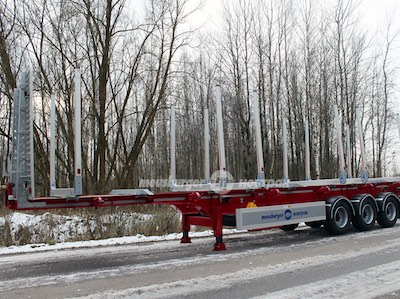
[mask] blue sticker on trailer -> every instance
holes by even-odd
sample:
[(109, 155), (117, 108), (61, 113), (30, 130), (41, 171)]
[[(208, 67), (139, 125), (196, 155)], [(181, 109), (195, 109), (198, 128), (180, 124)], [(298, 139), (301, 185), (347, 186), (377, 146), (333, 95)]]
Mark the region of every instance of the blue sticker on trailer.
[(285, 213), (285, 218), (286, 220), (290, 220), (292, 218), (292, 214), (291, 210), (286, 210)]

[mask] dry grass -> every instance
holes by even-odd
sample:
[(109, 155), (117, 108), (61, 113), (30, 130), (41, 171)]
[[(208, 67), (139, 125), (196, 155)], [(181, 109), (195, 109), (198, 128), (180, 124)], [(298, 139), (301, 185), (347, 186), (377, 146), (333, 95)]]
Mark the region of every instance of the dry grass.
[(21, 245), (32, 243), (42, 243), (53, 244), (60, 242), (60, 238), (57, 232), (62, 231), (68, 231), (68, 237), (61, 241), (76, 241), (95, 240), (141, 234), (146, 236), (155, 235), (164, 235), (170, 233), (176, 233), (181, 231), (180, 214), (174, 209), (168, 206), (140, 206), (138, 207), (116, 207), (81, 209), (68, 209), (45, 211), (31, 211), (26, 213), (30, 215), (41, 215), (41, 221), (38, 225), (29, 227), (20, 225), (16, 228), (11, 222), (12, 212), (6, 209), (0, 209), (1, 216), (4, 220), (0, 225), (0, 246)]

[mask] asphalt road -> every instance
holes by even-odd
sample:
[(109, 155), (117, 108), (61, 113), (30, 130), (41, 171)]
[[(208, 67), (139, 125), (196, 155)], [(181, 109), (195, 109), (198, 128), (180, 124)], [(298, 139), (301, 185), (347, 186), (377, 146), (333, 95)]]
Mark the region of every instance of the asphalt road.
[(362, 233), (353, 231), (343, 236), (330, 236), (322, 229), (301, 228), (293, 232), (288, 233), (277, 230), (264, 231), (226, 236), (225, 241), (229, 250), (222, 252), (211, 252), (213, 238), (192, 239), (193, 244), (181, 244), (177, 241), (170, 241), (121, 246), (89, 248), (0, 256), (0, 298), (155, 298), (321, 298), (400, 298), (400, 224), (386, 230), (378, 227), (371, 231)]

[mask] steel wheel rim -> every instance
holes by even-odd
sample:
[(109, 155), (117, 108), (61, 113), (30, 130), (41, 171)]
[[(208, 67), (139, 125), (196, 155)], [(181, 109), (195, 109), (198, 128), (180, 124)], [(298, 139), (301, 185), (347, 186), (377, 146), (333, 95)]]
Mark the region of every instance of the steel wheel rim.
[(388, 203), (385, 208), (385, 213), (388, 220), (391, 221), (396, 220), (394, 219), (398, 216), (397, 215), (396, 207), (393, 202), (388, 202)]
[(341, 206), (335, 211), (334, 216), (334, 220), (338, 228), (343, 229), (348, 223), (348, 221), (349, 217), (346, 209), (342, 206)]
[(365, 224), (371, 224), (374, 220), (374, 211), (373, 207), (370, 204), (366, 204), (362, 209), (362, 218)]

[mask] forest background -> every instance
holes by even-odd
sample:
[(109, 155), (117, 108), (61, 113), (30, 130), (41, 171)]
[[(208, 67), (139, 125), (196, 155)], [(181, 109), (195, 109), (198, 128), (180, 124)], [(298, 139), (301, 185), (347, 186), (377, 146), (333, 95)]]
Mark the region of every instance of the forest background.
[[(222, 86), (227, 168), (236, 180), (254, 179), (257, 175), (252, 96), (256, 91), (260, 111), (266, 179), (279, 179), (283, 177), (282, 119), (287, 118), (289, 150), (289, 176), (291, 180), (305, 179), (304, 120), (310, 124), (311, 174), (312, 179), (338, 177), (338, 160), (332, 108), (338, 104), (342, 127), (349, 126), (351, 174), (360, 176), (360, 154), (356, 124), (356, 109), (361, 111), (367, 150), (367, 163), (370, 177), (398, 175), (396, 145), (399, 141), (396, 124), (398, 109), (398, 50), (399, 28), (396, 24), (395, 13), (388, 13), (379, 27), (366, 26), (361, 1), (349, 0), (326, 1), (290, 0), (221, 1), (215, 6), (209, 1), (173, 0), (105, 0), (35, 0), (15, 1), (5, 0), (0, 5), (0, 157), (7, 157), (11, 154), (13, 90), (17, 85), (19, 73), (32, 65), (34, 73), (34, 102), (35, 170), (37, 195), (49, 195), (50, 97), (54, 92), (57, 99), (57, 142), (56, 153), (57, 187), (71, 187), (74, 180), (74, 68), (79, 67), (82, 73), (82, 133), (84, 193), (106, 193), (115, 188), (136, 188), (141, 179), (166, 179), (169, 175), (169, 115), (171, 104), (177, 105), (177, 179), (202, 179), (204, 170), (203, 118), (205, 107), (210, 110), (211, 146), (211, 172), (218, 169), (214, 91), (216, 85)], [(205, 7), (214, 11), (212, 20), (203, 18)], [(7, 163), (2, 158), (1, 167)]]

